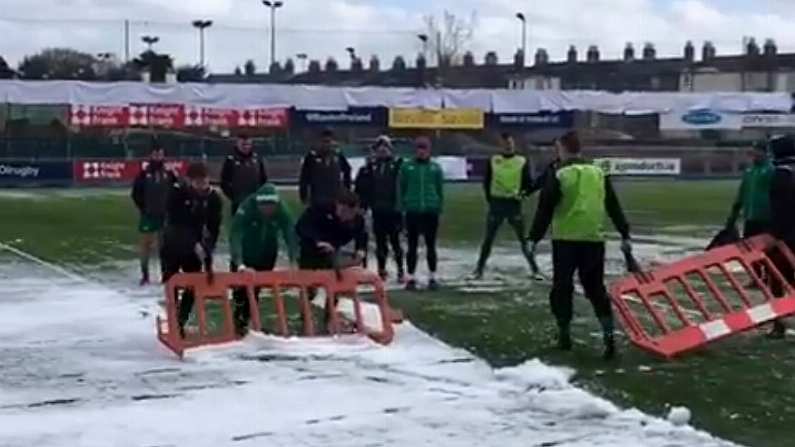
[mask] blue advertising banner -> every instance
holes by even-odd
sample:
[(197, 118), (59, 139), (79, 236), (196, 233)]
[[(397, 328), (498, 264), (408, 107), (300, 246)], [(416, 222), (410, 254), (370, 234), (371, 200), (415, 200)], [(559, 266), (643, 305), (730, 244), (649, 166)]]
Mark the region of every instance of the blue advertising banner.
[(567, 112), (551, 112), (529, 113), (491, 114), (487, 114), (487, 125), (490, 127), (517, 127), (533, 129), (550, 128), (569, 128), (574, 126), (574, 112), (569, 111)]
[(71, 162), (39, 161), (28, 162), (18, 161), (0, 161), (0, 185), (8, 186), (43, 185), (62, 185), (71, 183), (73, 179), (73, 167)]
[(293, 124), (298, 127), (349, 126), (364, 126), (387, 127), (388, 123), (388, 109), (383, 107), (353, 107), (343, 111), (319, 111), (293, 110)]

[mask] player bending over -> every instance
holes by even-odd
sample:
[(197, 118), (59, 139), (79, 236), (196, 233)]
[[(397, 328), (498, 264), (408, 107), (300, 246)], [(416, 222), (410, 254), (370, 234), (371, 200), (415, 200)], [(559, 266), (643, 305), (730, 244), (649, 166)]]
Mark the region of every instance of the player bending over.
[[(368, 241), (368, 237), (358, 198), (355, 193), (347, 190), (341, 190), (337, 196), (333, 210), (328, 210), (318, 207), (308, 207), (296, 224), (296, 232), (300, 241), (299, 267), (304, 270), (336, 270), (338, 274), (344, 268), (360, 265), (364, 259)], [(355, 245), (355, 253), (351, 256), (344, 256), (341, 252), (341, 248), (353, 241)], [(333, 307), (327, 307), (325, 315), (327, 325), (335, 303), (331, 303)], [(314, 297), (315, 291), (310, 289), (310, 299)]]
[[(266, 183), (253, 195), (241, 203), (231, 221), (229, 239), (232, 264), (238, 266), (241, 270), (270, 271), (274, 269), (279, 254), (279, 237), (284, 241), (291, 266), (296, 264), (297, 244), (294, 229), (294, 221), (287, 207), (283, 202), (274, 185)], [(250, 317), (250, 309), (245, 289), (234, 291), (234, 319), (237, 332), (241, 336), (246, 333)], [(260, 295), (255, 289), (255, 296)]]
[[(203, 267), (211, 278), (212, 272), (212, 256), (219, 234), (222, 218), (222, 205), (221, 196), (211, 187), (207, 166), (202, 163), (192, 163), (187, 170), (187, 182), (176, 183), (168, 196), (166, 224), (161, 252), (164, 274), (164, 282), (168, 281), (172, 276), (180, 272), (201, 272)], [(194, 296), (192, 290), (185, 290), (178, 306), (178, 321), (181, 334), (184, 338), (184, 326), (189, 318), (194, 302)]]

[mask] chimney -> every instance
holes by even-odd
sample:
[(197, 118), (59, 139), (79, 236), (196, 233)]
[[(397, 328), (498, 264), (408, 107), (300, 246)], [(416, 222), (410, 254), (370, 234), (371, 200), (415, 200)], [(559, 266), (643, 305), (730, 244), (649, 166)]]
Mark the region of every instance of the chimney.
[(630, 42), (628, 42), (625, 47), (624, 52), (624, 61), (626, 62), (630, 62), (634, 60), (635, 58), (635, 52), (633, 44)]
[(567, 62), (571, 64), (576, 64), (578, 59), (578, 53), (576, 47), (572, 44), (569, 48), (567, 56)]
[(588, 48), (587, 55), (587, 62), (591, 63), (595, 63), (600, 61), (600, 52), (597, 45), (592, 45)]
[(549, 60), (549, 57), (547, 51), (543, 48), (539, 48), (536, 53), (535, 56), (535, 65), (538, 66), (543, 66), (547, 64)]
[(777, 46), (774, 40), (769, 38), (770, 39), (766, 39), (763, 50), (765, 56), (770, 58), (770, 56), (774, 58), (777, 54)]
[(747, 40), (746, 49), (746, 55), (751, 56), (759, 56), (761, 52), (759, 47), (755, 39), (755, 38), (752, 37)]
[(514, 55), (514, 67), (520, 69), (525, 67), (525, 55), (523, 50), (522, 49), (518, 49)]
[(702, 62), (708, 62), (716, 57), (716, 50), (713, 43), (710, 41), (705, 41), (702, 52)]
[(474, 54), (470, 51), (468, 51), (464, 54), (463, 59), (463, 66), (466, 67), (473, 67), (476, 65), (475, 58)]
[(644, 44), (643, 53), (643, 60), (647, 61), (651, 61), (656, 59), (656, 51), (655, 47), (653, 43), (648, 42)]
[(494, 66), (498, 65), (498, 57), (496, 52), (494, 51), (489, 51), (485, 56), (484, 61), (485, 65), (490, 66)]
[(687, 62), (692, 63), (695, 61), (695, 49), (693, 44), (692, 41), (687, 41), (687, 42), (684, 48), (684, 57)]

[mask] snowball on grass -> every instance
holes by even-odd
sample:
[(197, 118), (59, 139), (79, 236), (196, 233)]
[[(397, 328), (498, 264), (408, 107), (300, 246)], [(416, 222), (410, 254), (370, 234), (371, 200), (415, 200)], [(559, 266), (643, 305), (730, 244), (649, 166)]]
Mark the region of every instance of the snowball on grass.
[(676, 426), (680, 426), (687, 425), (690, 421), (692, 415), (690, 410), (686, 407), (672, 407), (666, 419), (671, 423)]

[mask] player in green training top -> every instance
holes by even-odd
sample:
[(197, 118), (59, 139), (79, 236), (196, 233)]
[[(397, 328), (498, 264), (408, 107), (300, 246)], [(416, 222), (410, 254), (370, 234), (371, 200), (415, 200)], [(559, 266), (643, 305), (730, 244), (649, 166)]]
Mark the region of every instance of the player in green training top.
[(766, 142), (758, 142), (753, 147), (750, 153), (752, 165), (745, 171), (737, 197), (733, 205), (731, 213), (727, 221), (727, 228), (734, 228), (741, 213), (744, 221), (743, 236), (747, 238), (769, 232), (771, 227), (771, 216), (770, 193), (775, 168), (768, 154), (768, 146)]
[[(283, 240), (286, 247), (290, 264), (295, 265), (297, 257), (297, 242), (294, 230), (294, 221), (273, 184), (265, 184), (241, 203), (231, 221), (229, 237), (230, 251), (233, 263), (243, 270), (270, 271), (275, 267), (279, 251), (279, 237)], [(234, 295), (235, 309), (235, 323), (238, 334), (245, 335), (250, 317), (250, 311), (244, 290), (237, 290)]]

